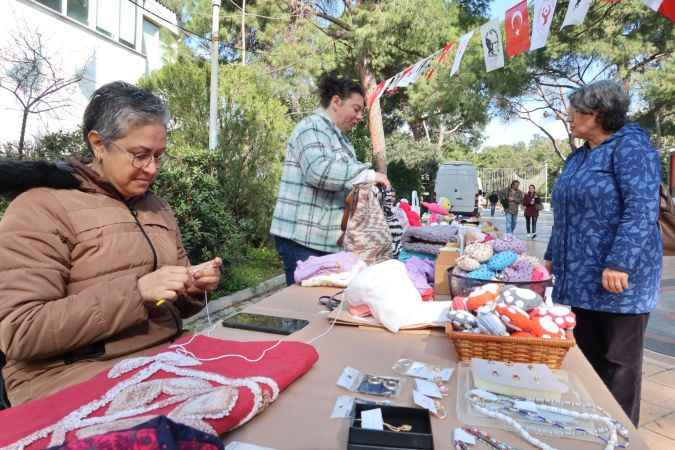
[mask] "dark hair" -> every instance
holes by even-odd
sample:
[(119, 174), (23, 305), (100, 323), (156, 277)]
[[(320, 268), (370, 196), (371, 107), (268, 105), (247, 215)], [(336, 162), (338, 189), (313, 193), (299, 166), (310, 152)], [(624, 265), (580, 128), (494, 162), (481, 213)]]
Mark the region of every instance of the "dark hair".
[(513, 180), (510, 185), (510, 188), (513, 188), (514, 184), (520, 184), (520, 181), (518, 180)]
[(124, 137), (131, 128), (152, 123), (162, 123), (165, 127), (169, 119), (167, 107), (163, 101), (151, 92), (122, 81), (115, 81), (102, 86), (93, 93), (84, 113), (83, 120), (83, 135), (87, 147), (92, 150), (88, 137), (89, 132), (93, 130), (100, 134), (106, 147), (114, 140)]
[(528, 190), (530, 186), (531, 187), (535, 188), (535, 192), (536, 190), (536, 186), (534, 184), (530, 184), (528, 187)]
[(353, 80), (340, 77), (333, 73), (326, 73), (320, 79), (318, 85), (318, 91), (320, 98), (321, 105), (325, 108), (329, 106), (333, 96), (337, 95), (342, 99), (346, 99), (355, 93), (365, 97), (365, 94), (360, 84)]
[(598, 122), (605, 131), (612, 132), (619, 130), (627, 121), (627, 114), (630, 103), (630, 99), (628, 95), (619, 83), (611, 80), (602, 80), (582, 87), (573, 92), (569, 97), (570, 104), (574, 109), (583, 113), (596, 113)]

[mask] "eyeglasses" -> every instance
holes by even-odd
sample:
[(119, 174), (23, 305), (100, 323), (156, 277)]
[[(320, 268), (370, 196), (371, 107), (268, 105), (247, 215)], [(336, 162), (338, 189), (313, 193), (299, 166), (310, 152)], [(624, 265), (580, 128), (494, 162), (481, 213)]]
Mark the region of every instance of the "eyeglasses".
[(111, 141), (112, 146), (126, 154), (130, 158), (132, 166), (137, 169), (143, 169), (147, 168), (152, 160), (154, 160), (155, 166), (160, 167), (168, 159), (168, 155), (164, 152), (158, 155), (154, 155), (153, 153), (149, 152), (140, 153), (136, 154), (124, 149), (118, 145)]

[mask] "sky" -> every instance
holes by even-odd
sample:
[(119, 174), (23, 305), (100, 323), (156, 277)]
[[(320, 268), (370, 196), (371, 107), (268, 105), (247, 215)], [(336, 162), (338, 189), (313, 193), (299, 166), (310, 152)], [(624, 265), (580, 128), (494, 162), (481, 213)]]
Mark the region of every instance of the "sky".
[[(529, 142), (535, 134), (544, 134), (532, 124), (526, 121), (518, 119), (510, 120), (506, 122), (499, 118), (493, 118), (488, 124), (484, 131), (485, 140), (481, 146), (481, 148), (503, 144), (514, 144), (518, 142)], [(503, 18), (505, 11), (520, 1), (518, 0), (494, 0), (491, 5), (491, 18)], [(557, 121), (551, 119), (543, 122), (546, 129), (556, 138), (562, 138), (566, 137), (563, 125)]]

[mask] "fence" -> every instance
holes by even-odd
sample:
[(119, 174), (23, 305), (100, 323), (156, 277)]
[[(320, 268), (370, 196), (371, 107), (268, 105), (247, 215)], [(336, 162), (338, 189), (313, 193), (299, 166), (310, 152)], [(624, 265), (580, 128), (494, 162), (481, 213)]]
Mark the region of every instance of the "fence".
[(519, 169), (509, 168), (479, 168), (478, 171), (482, 186), (483, 192), (487, 195), (494, 191), (498, 192), (509, 187), (513, 180), (519, 181), (521, 190), (526, 191), (530, 184), (537, 186), (537, 192), (541, 195), (543, 194), (546, 199), (548, 198), (548, 169), (546, 165), (543, 167), (531, 167)]

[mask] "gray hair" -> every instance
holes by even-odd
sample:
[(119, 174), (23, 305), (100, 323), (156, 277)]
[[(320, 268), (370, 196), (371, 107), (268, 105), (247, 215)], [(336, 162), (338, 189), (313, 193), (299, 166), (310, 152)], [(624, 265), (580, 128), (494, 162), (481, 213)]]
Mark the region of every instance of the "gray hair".
[(105, 145), (107, 147), (114, 141), (127, 135), (131, 128), (159, 122), (166, 127), (170, 118), (166, 105), (159, 97), (148, 91), (122, 81), (116, 81), (102, 86), (94, 92), (85, 110), (83, 120), (83, 133), (85, 142), (89, 149), (92, 150), (88, 137), (89, 131), (96, 131), (100, 134)]
[(569, 97), (570, 104), (574, 109), (583, 113), (597, 113), (597, 119), (599, 123), (605, 131), (613, 132), (618, 130), (627, 122), (627, 114), (630, 103), (630, 98), (621, 85), (615, 81), (609, 80), (602, 80), (582, 87), (573, 92)]

